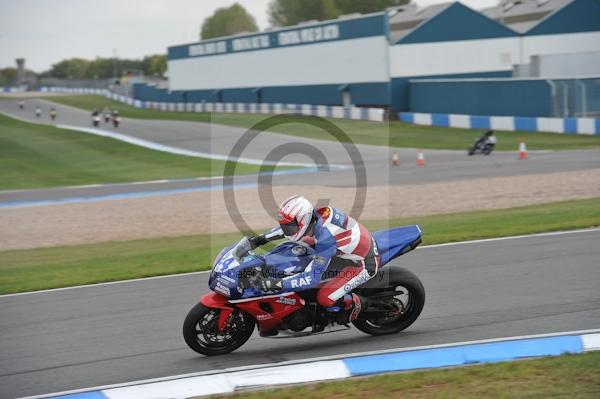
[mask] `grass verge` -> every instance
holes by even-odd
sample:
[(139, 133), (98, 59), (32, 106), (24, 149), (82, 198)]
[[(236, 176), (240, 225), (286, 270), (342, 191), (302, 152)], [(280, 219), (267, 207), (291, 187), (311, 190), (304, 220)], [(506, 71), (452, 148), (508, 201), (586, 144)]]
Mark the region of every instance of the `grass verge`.
[(324, 383), (295, 386), (287, 388), (256, 391), (217, 397), (222, 398), (250, 399), (337, 398), (351, 399), (374, 398), (400, 398), (407, 399), (442, 398), (587, 398), (600, 397), (600, 352), (589, 353), (473, 366), (457, 368), (384, 375)]
[[(222, 247), (239, 239), (239, 234), (223, 234), (214, 236), (202, 235), (115, 242), (24, 250), (0, 251), (0, 294), (12, 293), (170, 274), (189, 272), (209, 269), (215, 255)], [(600, 226), (600, 198), (593, 199), (562, 202), (499, 210), (483, 211), (398, 219), (387, 222), (366, 222), (367, 227), (373, 231), (392, 226), (418, 224), (423, 228), (423, 245), (486, 238)]]
[[(335, 140), (321, 128), (328, 121), (333, 123), (343, 130), (354, 143), (415, 148), (466, 150), (483, 131), (479, 130), (412, 125), (397, 121), (386, 123), (358, 121), (339, 119), (316, 120), (317, 127), (304, 123), (309, 117), (299, 116), (285, 116), (284, 119), (289, 123), (267, 130), (271, 132), (327, 140)], [(101, 109), (106, 106), (119, 110), (123, 117), (145, 119), (180, 120), (213, 123), (245, 128), (249, 128), (266, 117), (265, 115), (216, 113), (168, 112), (140, 109), (99, 96), (64, 96), (46, 97), (47, 100), (87, 110)], [(506, 151), (517, 151), (519, 142), (522, 137), (526, 139), (528, 150), (539, 150), (596, 149), (600, 147), (600, 136), (523, 132), (497, 132), (498, 141), (497, 150)]]
[[(41, 188), (61, 186), (106, 183), (117, 183), (161, 179), (187, 178), (224, 175), (225, 162), (201, 158), (176, 155), (144, 148), (109, 138), (20, 121), (0, 114), (0, 190)], [(259, 166), (243, 164), (237, 164), (236, 173), (251, 173), (259, 171)]]

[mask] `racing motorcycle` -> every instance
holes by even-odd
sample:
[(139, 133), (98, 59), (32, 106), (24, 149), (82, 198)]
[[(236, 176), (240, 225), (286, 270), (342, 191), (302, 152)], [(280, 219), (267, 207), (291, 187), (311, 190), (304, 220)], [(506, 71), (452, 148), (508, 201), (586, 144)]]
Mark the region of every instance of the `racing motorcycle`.
[[(282, 243), (262, 256), (252, 252), (238, 261), (234, 256), (235, 244), (224, 248), (215, 258), (209, 279), (209, 288), (213, 291), (201, 297), (199, 302), (189, 312), (183, 324), (183, 336), (190, 349), (204, 355), (218, 355), (230, 353), (240, 347), (249, 339), (257, 325), (260, 332), (278, 330), (277, 338), (294, 337), (347, 330), (351, 326), (338, 324), (334, 313), (326, 311), (316, 300), (316, 289), (272, 294), (263, 294), (259, 280), (271, 276), (287, 276), (302, 272), (313, 258), (314, 249), (306, 244), (288, 241)], [(373, 233), (381, 258), (381, 266), (375, 276), (352, 291), (367, 299), (368, 305), (351, 324), (363, 332), (373, 335), (393, 334), (401, 331), (413, 324), (422, 311), (425, 300), (425, 289), (418, 277), (408, 270), (395, 265), (386, 265), (392, 260), (416, 248), (421, 242), (421, 231), (418, 225), (393, 228)]]
[(496, 143), (496, 139), (494, 135), (492, 130), (487, 130), (483, 136), (475, 140), (474, 144), (468, 150), (468, 155), (473, 155), (479, 152), (480, 153), (486, 155), (490, 155), (494, 148)]

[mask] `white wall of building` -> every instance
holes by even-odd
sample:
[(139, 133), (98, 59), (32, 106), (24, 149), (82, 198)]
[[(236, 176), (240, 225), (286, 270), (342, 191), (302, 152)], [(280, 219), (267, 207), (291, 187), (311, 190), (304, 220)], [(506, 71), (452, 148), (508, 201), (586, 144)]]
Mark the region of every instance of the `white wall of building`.
[[(509, 71), (513, 69), (513, 65), (524, 64), (529, 64), (532, 56), (538, 56), (592, 52), (600, 52), (600, 32), (585, 32), (581, 33), (531, 36), (447, 42), (404, 44), (390, 46), (389, 50), (390, 66), (390, 73), (392, 77), (413, 77), (470, 73), (504, 71)], [(568, 70), (562, 72), (568, 74)]]
[(559, 77), (571, 78), (574, 76), (600, 76), (600, 51), (594, 52), (556, 54), (539, 56), (537, 64), (537, 76), (542, 77), (558, 78)]
[(411, 77), (499, 71), (512, 70), (512, 65), (519, 62), (519, 37), (493, 39), (471, 40), (447, 42), (403, 44), (390, 46), (390, 73), (392, 77)]
[(600, 32), (584, 32), (582, 33), (565, 33), (557, 35), (524, 36), (521, 38), (523, 45), (523, 63), (529, 63), (529, 58), (533, 55), (544, 55), (555, 54), (578, 53), (600, 51)]
[(241, 88), (273, 86), (284, 86), (349, 83), (362, 82), (388, 82), (387, 49), (388, 43), (384, 35), (365, 38), (335, 41), (295, 46), (190, 58), (170, 60), (168, 64), (171, 90), (191, 90)]
[(524, 36), (521, 38), (522, 42), (522, 63), (529, 63), (532, 55), (549, 55), (588, 52), (595, 52), (600, 51), (600, 32), (582, 32), (582, 33)]

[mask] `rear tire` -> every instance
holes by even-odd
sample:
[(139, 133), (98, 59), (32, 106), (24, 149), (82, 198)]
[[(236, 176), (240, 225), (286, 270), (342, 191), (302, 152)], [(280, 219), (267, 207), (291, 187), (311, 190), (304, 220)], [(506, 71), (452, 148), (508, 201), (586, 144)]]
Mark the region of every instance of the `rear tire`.
[(183, 335), (186, 342), (190, 348), (198, 353), (209, 356), (226, 354), (235, 350), (241, 346), (249, 339), (253, 332), (255, 327), (255, 320), (250, 316), (236, 309), (232, 313), (228, 322), (227, 329), (223, 332), (219, 332), (218, 327), (218, 321), (221, 309), (209, 308), (198, 302), (189, 312), (185, 319), (183, 326)]
[(395, 312), (390, 312), (390, 317), (378, 315), (370, 316), (367, 314), (354, 320), (353, 324), (361, 331), (371, 335), (384, 335), (397, 333), (407, 328), (415, 322), (419, 316), (424, 306), (425, 300), (425, 290), (419, 278), (411, 272), (403, 268), (397, 267), (389, 270), (389, 282), (384, 287), (374, 288), (365, 287), (360, 290), (362, 295), (368, 298), (384, 292), (397, 291), (399, 294), (384, 301), (398, 310)]

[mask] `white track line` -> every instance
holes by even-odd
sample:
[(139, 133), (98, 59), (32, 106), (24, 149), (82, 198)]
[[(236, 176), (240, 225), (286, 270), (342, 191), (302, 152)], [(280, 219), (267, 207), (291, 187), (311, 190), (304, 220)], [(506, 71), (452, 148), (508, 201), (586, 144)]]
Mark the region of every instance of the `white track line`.
[[(247, 158), (230, 158), (229, 156), (204, 152), (195, 151), (166, 145), (143, 139), (117, 132), (90, 127), (47, 123), (39, 121), (32, 121), (0, 110), (0, 113), (8, 117), (29, 123), (33, 123), (46, 125), (65, 130), (76, 131), (110, 138), (148, 149), (179, 155), (209, 159), (224, 161), (237, 162), (255, 165), (280, 166), (312, 167), (319, 166), (314, 164), (297, 162), (271, 162), (259, 159)], [(342, 169), (349, 168), (346, 165), (326, 165), (333, 168)]]
[[(210, 269), (205, 271), (201, 271), (150, 277), (124, 280), (110, 282), (82, 285), (67, 287), (9, 294), (0, 295), (0, 299), (8, 297), (55, 292), (69, 290), (118, 284), (169, 278), (201, 274), (206, 273), (210, 273)], [(595, 232), (600, 231), (600, 228), (593, 228), (589, 229), (585, 229), (561, 231), (544, 233), (538, 233), (527, 235), (520, 235), (467, 241), (436, 244), (419, 247), (416, 249), (428, 249), (441, 247), (463, 245), (468, 244), (488, 242), (501, 241), (515, 239), (532, 238), (563, 235)]]
[(583, 229), (563, 231), (530, 234), (526, 235), (522, 235), (502, 237), (484, 239), (455, 242), (428, 245), (416, 248), (419, 249), (426, 249), (442, 247), (477, 243), (481, 243), (514, 239), (524, 238), (553, 236), (560, 235), (581, 233), (590, 232), (600, 231), (600, 228), (592, 228), (588, 229)]
[(335, 360), (363, 356), (376, 355), (397, 352), (406, 352), (422, 350), (478, 344), (482, 344), (516, 340), (543, 338), (559, 336), (567, 336), (599, 333), (600, 329), (572, 331), (520, 336), (516, 336), (492, 339), (477, 340), (442, 344), (402, 348), (394, 348), (374, 351), (360, 352), (294, 360), (275, 363), (269, 363), (228, 368), (219, 370), (213, 370), (194, 373), (183, 374), (129, 382), (58, 392), (48, 394), (24, 397), (18, 399), (32, 399), (47, 398), (92, 391), (96, 391), (153, 383), (158, 382), (175, 380), (194, 377), (259, 369), (316, 362), (320, 361)]
[[(286, 166), (309, 167), (314, 167), (314, 164), (294, 162), (271, 162), (259, 159), (245, 158), (232, 158), (226, 155), (215, 154), (206, 152), (195, 151), (166, 145), (116, 132), (104, 130), (96, 128), (57, 124), (56, 127), (58, 128), (91, 134), (103, 137), (107, 137), (138, 146), (150, 149), (173, 154), (194, 157), (224, 161), (239, 162), (253, 165)], [(330, 165), (339, 168), (345, 167), (340, 165)]]

